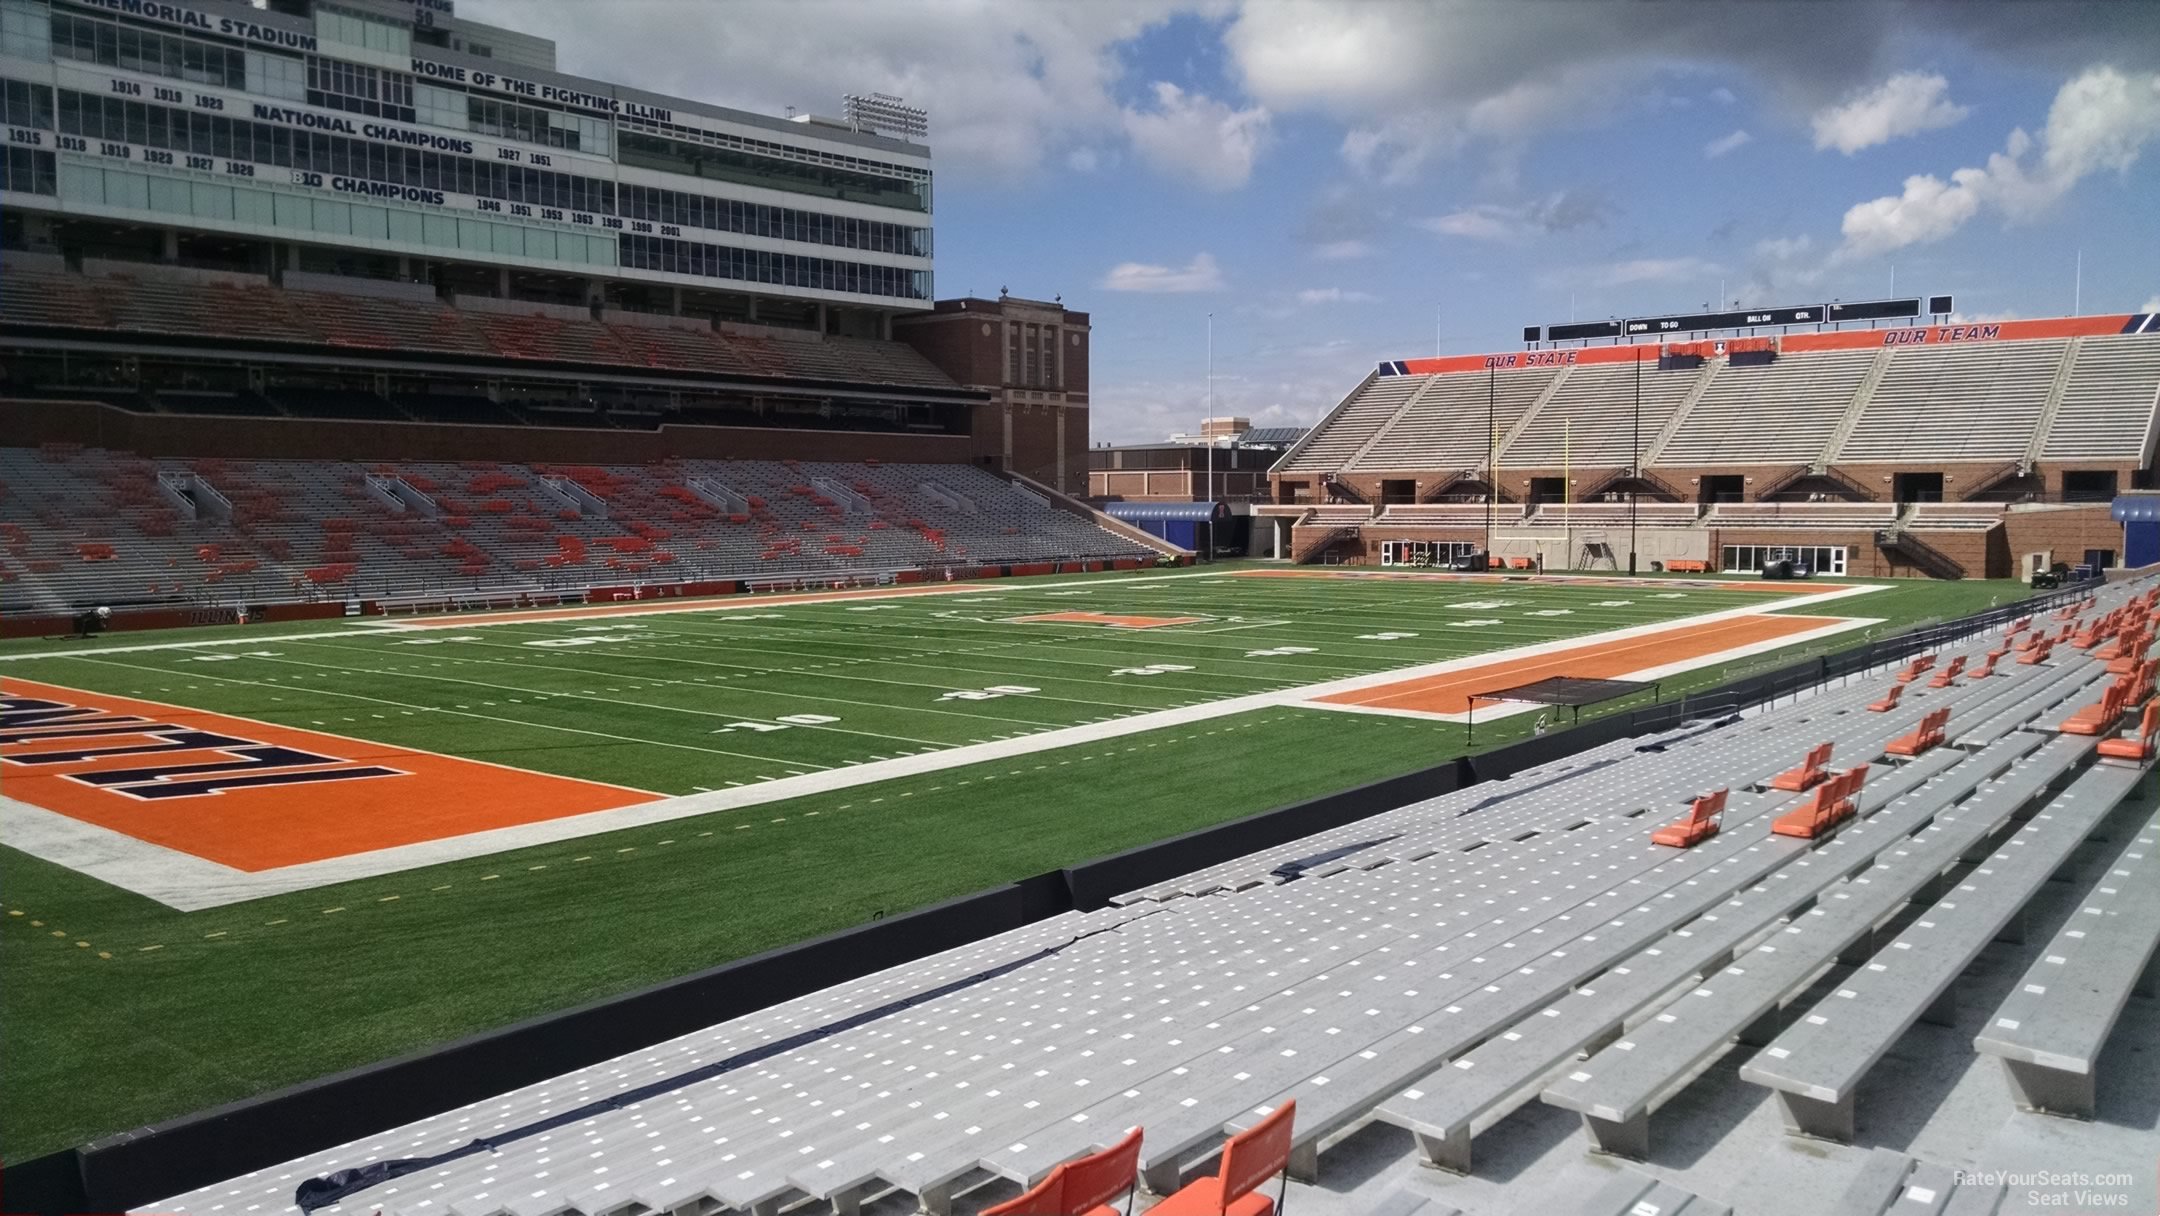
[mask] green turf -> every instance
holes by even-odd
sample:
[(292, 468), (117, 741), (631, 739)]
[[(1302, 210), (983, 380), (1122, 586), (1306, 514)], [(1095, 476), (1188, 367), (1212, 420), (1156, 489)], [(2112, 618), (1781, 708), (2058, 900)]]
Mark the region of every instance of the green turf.
[[(0, 1156), (14, 1160), (632, 988), (866, 920), (1446, 759), (1465, 750), (1460, 725), (1271, 707), (1110, 740), (187, 914), (0, 847), (0, 1022), (9, 1064), (0, 1077)], [(170, 650), (4, 662), (0, 674), (150, 697), (662, 790), (683, 790), (1228, 696), (1733, 605), (1732, 593), (1596, 608), (1614, 589), (1255, 579), (1084, 582), (1042, 581), (984, 584), (988, 606), (917, 600), (862, 614), (838, 605), (779, 609), (781, 619), (729, 623), (707, 614), (645, 617), (651, 639), (558, 649), (523, 647), (531, 639), (596, 636), (565, 625), (496, 627), (480, 642), (397, 648), (389, 637), (276, 642), (276, 657), (206, 662)], [(1845, 611), (1902, 622), (1953, 617), (2017, 595), (2013, 585), (1909, 583), (1853, 601)], [(936, 613), (969, 610), (986, 617), (1078, 608), (1224, 617), (1186, 631), (1139, 632), (966, 621)], [(839, 717), (834, 729), (712, 733), (720, 725), (807, 712)], [(945, 692), (1020, 683), (1043, 691), (985, 701), (937, 701)], [(1479, 728), (1481, 747), (1521, 737), (1526, 718)], [(1113, 677), (1117, 668), (1167, 663), (1194, 671)], [(1718, 680), (1709, 670), (1667, 682), (1669, 692)], [(1309, 645), (1314, 652), (1249, 658), (1247, 650)], [(1506, 618), (1505, 627), (1457, 628), (1447, 620)], [(1449, 606), (1497, 599), (1517, 601), (1498, 611)], [(1416, 632), (1417, 638), (1360, 639), (1373, 632)], [(1569, 616), (1515, 616), (1565, 606)]]

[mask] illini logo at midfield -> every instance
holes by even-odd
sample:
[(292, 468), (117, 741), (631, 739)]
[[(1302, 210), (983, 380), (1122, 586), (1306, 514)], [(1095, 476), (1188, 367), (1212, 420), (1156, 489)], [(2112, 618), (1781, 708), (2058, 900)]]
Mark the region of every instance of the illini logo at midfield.
[(292, 746), (41, 697), (0, 697), (0, 763), (44, 770), (71, 782), (140, 800), (182, 799), (214, 796), (235, 790), (408, 776), (406, 771), (317, 753)]

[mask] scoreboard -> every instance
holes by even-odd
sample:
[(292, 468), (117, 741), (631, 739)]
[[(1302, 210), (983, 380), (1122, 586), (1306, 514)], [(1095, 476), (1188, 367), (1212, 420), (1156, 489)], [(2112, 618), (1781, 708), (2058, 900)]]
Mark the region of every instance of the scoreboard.
[[(1545, 340), (1564, 341), (1674, 334), (1763, 327), (1913, 318), (1922, 316), (1920, 298), (1898, 299), (1668, 315), (1557, 324), (1542, 327)], [(1927, 297), (1927, 314), (1940, 315), (1952, 312), (1953, 297), (1944, 295)], [(1541, 327), (1525, 326), (1524, 341), (1537, 342)]]

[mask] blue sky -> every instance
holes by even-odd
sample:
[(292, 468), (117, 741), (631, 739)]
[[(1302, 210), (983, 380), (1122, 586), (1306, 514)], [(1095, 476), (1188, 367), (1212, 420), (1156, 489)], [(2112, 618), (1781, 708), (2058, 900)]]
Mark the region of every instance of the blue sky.
[(1950, 292), (1973, 318), (2068, 314), (2081, 250), (2084, 312), (2160, 309), (2160, 3), (2058, 3), (1447, 3), (1371, 0), (462, 0), (459, 13), (556, 37), (563, 69), (763, 112), (835, 112), (842, 92), (890, 91), (928, 108), (937, 167), (937, 292), (1062, 297), (1093, 316), (1094, 439), (1138, 442), (1193, 428), (1205, 411), (1207, 314), (1213, 312), (1216, 409), (1267, 424), (1310, 424), (1381, 359), (1514, 348), (1525, 324), (1694, 309), (1720, 299), (1754, 306), (1885, 296)]

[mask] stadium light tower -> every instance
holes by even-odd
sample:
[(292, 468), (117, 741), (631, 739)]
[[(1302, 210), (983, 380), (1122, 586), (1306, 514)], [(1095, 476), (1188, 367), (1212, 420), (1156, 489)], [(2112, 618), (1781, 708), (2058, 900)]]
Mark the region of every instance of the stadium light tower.
[(873, 92), (865, 95), (849, 94), (843, 97), (845, 119), (856, 131), (889, 137), (911, 142), (920, 142), (927, 136), (927, 112), (923, 108), (907, 106), (899, 96)]

